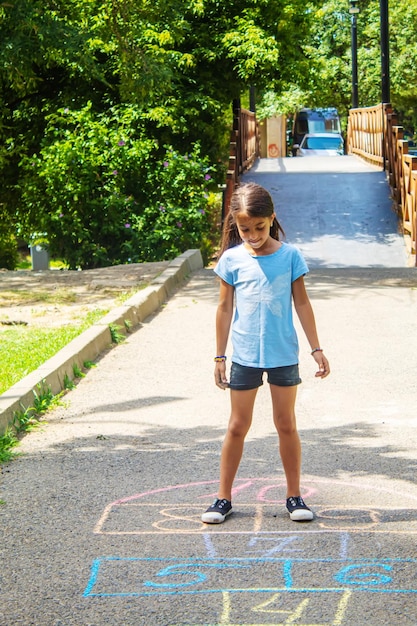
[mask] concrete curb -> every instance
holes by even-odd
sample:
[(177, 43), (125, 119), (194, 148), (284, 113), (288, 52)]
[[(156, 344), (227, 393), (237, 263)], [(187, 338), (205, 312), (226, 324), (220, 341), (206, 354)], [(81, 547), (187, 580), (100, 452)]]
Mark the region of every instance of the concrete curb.
[(114, 309), (98, 322), (82, 333), (41, 366), (13, 386), (0, 396), (0, 437), (12, 422), (15, 412), (24, 410), (33, 405), (34, 395), (44, 384), (55, 395), (64, 389), (65, 381), (74, 379), (74, 366), (83, 369), (83, 364), (87, 361), (93, 361), (111, 345), (110, 325), (117, 326), (120, 333), (126, 334), (127, 327), (135, 328), (160, 307), (175, 290), (193, 272), (203, 267), (203, 262), (200, 249), (187, 251), (172, 261), (161, 275), (154, 279), (148, 287), (132, 296), (121, 306)]

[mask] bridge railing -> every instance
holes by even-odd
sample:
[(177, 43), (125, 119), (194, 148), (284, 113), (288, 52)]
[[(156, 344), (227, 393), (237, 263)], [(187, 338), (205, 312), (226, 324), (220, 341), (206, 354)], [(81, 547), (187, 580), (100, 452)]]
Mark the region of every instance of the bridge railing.
[(416, 256), (416, 267), (417, 265), (416, 245), (417, 233), (417, 156), (408, 155), (408, 142), (404, 140), (403, 128), (398, 125), (397, 116), (390, 104), (380, 104), (374, 107), (351, 109), (349, 115), (347, 137), (347, 150), (349, 154), (355, 154), (369, 162), (384, 169), (386, 173), (395, 207), (401, 217), (404, 233), (410, 237), (411, 247), (411, 253)]
[(230, 204), (230, 200), (233, 192), (239, 183), (241, 175), (246, 171), (251, 168), (259, 154), (259, 135), (258, 126), (255, 113), (245, 109), (241, 109), (239, 105), (235, 102), (233, 108), (233, 128), (231, 132), (230, 143), (228, 168), (226, 178), (226, 187), (225, 191), (223, 213), (227, 214)]
[(351, 109), (349, 113), (347, 136), (347, 148), (349, 154), (354, 154), (377, 166), (383, 167), (384, 163), (383, 150), (383, 136), (384, 126), (382, 104), (375, 107)]

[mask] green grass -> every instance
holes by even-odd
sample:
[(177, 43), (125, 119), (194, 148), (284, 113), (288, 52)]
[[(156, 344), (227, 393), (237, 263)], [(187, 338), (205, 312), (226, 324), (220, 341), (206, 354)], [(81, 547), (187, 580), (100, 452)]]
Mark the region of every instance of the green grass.
[(107, 313), (107, 311), (97, 310), (88, 314), (78, 323), (56, 328), (35, 328), (23, 326), (16, 326), (5, 329), (0, 334), (0, 395), (28, 374), (40, 366), (73, 339)]

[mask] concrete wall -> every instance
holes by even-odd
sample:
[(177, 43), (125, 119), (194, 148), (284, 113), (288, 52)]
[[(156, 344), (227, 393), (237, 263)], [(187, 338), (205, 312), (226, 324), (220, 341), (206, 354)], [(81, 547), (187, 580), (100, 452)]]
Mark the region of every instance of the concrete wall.
[(260, 154), (262, 158), (280, 158), (285, 157), (287, 153), (286, 136), (286, 116), (276, 116), (264, 120), (263, 119), (259, 126), (260, 130)]
[(7, 427), (12, 423), (15, 412), (22, 411), (33, 405), (34, 392), (39, 393), (39, 386), (45, 385), (55, 395), (64, 389), (64, 382), (68, 377), (71, 381), (74, 377), (74, 365), (81, 369), (85, 361), (93, 361), (111, 345), (110, 324), (120, 327), (120, 333), (125, 332), (125, 321), (133, 328), (143, 322), (146, 318), (158, 309), (187, 278), (193, 272), (203, 267), (203, 262), (200, 250), (188, 250), (170, 263), (165, 271), (154, 280), (148, 287), (134, 295), (121, 306), (114, 309), (92, 326), (77, 337), (41, 366), (13, 386), (0, 396), (0, 435), (4, 433)]

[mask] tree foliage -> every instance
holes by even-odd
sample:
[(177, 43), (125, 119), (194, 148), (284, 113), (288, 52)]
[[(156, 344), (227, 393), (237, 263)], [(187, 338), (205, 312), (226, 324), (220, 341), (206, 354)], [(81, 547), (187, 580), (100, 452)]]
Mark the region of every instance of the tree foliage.
[(96, 116), (89, 104), (81, 110), (72, 111), (68, 108), (48, 116), (44, 145), (38, 154), (24, 157), (20, 165), (22, 173), (20, 206), (17, 215), (24, 230), (35, 229), (33, 244), (47, 240), (51, 254), (62, 259), (73, 269), (79, 267), (86, 269), (120, 263), (151, 261), (174, 257), (186, 248), (203, 247), (209, 236), (210, 221), (207, 216), (209, 189), (212, 177), (208, 159), (201, 156), (197, 144), (189, 155), (179, 155), (170, 148), (160, 148), (155, 140), (139, 137), (140, 118), (136, 109), (130, 105), (114, 107), (107, 112)]
[[(351, 103), (352, 76), (351, 53), (351, 17), (349, 13), (349, 1), (329, 0), (325, 2), (313, 2), (311, 6), (314, 26), (304, 48), (310, 62), (310, 70), (298, 84), (302, 91), (300, 106), (336, 106), (343, 115), (347, 116)], [(417, 0), (411, 0), (407, 2), (389, 3), (389, 30), (391, 103), (399, 112), (405, 123), (417, 129)], [(357, 15), (358, 61), (358, 80), (359, 106), (373, 106), (381, 102), (382, 94), (381, 78), (380, 3), (373, 0), (359, 0), (357, 5), (361, 12)]]
[[(4, 183), (0, 200), (6, 212), (15, 218), (19, 235), (26, 237), (39, 233), (49, 241), (51, 251), (64, 255), (70, 264), (87, 267), (141, 257), (145, 254), (171, 254), (189, 243), (184, 234), (188, 225), (188, 214), (177, 215), (174, 227), (168, 218), (173, 212), (155, 213), (155, 206), (164, 206), (167, 201), (167, 172), (160, 165), (167, 159), (165, 152), (174, 153), (183, 173), (169, 181), (176, 190), (169, 202), (203, 222), (205, 185), (187, 170), (190, 153), (197, 172), (205, 171), (209, 162), (215, 166), (212, 176), (222, 183), (229, 129), (231, 101), (255, 81), (259, 88), (303, 74), (304, 56), (301, 49), (292, 45), (291, 33), (295, 27), (304, 35), (308, 32), (308, 17), (301, 0), (289, 4), (283, 0), (235, 0), (227, 5), (217, 0), (99, 0), (23, 0), (0, 5), (1, 62), (0, 67), (1, 100), (0, 161)], [(114, 141), (128, 129), (125, 149), (117, 150)], [(143, 214), (159, 223), (152, 229), (148, 223), (145, 230)], [(165, 172), (164, 183), (153, 175), (153, 171)], [(187, 193), (178, 194), (182, 175)], [(117, 177), (108, 176), (114, 160)], [(129, 110), (131, 118), (126, 127), (125, 114)], [(137, 246), (137, 253), (121, 253)], [(190, 231), (204, 233), (194, 226)]]
[[(0, 240), (12, 245), (15, 237), (43, 233), (56, 253), (70, 257), (66, 245), (80, 251), (68, 261), (71, 265), (92, 266), (141, 258), (146, 254), (171, 254), (189, 243), (174, 224), (187, 222), (186, 215), (175, 216), (172, 225), (168, 218), (174, 211), (163, 214), (156, 208), (167, 204), (168, 184), (177, 189), (170, 201), (193, 216), (196, 236), (205, 238), (205, 227), (200, 229), (206, 185), (197, 174), (209, 170), (214, 182), (223, 182), (231, 117), (231, 102), (255, 85), (261, 116), (277, 112), (290, 113), (300, 106), (335, 106), (346, 116), (351, 100), (351, 27), (348, 0), (290, 0), (140, 0), (15, 0), (0, 3), (0, 167), (1, 176), (0, 207), (2, 214)], [(416, 112), (417, 56), (417, 0), (390, 5), (391, 81), (392, 102), (410, 126), (417, 126)], [(373, 0), (359, 0), (358, 33), (359, 97), (361, 107), (376, 104), (381, 98), (379, 4)], [(170, 179), (163, 162), (181, 164), (181, 172)], [(185, 194), (178, 194), (183, 176), (189, 179)], [(145, 220), (156, 220), (155, 228), (144, 230)], [(167, 154), (176, 154), (175, 161), (168, 159)]]

